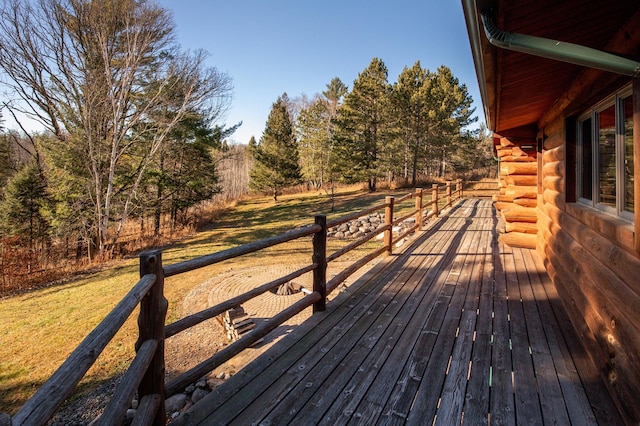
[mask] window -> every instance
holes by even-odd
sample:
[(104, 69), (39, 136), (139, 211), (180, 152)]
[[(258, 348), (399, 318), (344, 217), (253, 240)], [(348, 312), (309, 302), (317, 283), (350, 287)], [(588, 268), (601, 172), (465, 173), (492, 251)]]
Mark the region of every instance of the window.
[(578, 119), (577, 181), (577, 191), (578, 201), (603, 211), (633, 221), (634, 203), (633, 126), (633, 107), (630, 87), (603, 101)]

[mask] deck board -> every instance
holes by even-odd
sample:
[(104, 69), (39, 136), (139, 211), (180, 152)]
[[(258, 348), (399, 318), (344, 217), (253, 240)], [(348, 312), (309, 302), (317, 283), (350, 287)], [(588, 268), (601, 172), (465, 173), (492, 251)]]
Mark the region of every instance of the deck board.
[(173, 422), (177, 424), (417, 424), (617, 424), (620, 419), (602, 384), (589, 375), (588, 362), (548, 276), (534, 251), (507, 247), (497, 242), (495, 211), (487, 199), (467, 199), (453, 208), (401, 252), (388, 257), (328, 304), (328, 311), (316, 314)]

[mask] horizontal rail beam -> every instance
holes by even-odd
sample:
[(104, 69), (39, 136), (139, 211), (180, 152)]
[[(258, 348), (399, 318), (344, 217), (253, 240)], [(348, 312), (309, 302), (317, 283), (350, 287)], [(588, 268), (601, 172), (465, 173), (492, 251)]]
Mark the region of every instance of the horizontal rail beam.
[(43, 424), (48, 421), (62, 403), (72, 392), (106, 346), (120, 329), (124, 323), (153, 285), (156, 279), (155, 275), (149, 274), (142, 277), (138, 282), (116, 306), (94, 329), (69, 356), (65, 361), (53, 374), (20, 409), (12, 419), (14, 425), (31, 424)]
[(337, 251), (328, 256), (327, 257), (327, 262), (333, 261), (345, 254), (360, 246), (369, 241), (378, 235), (391, 228), (391, 225), (383, 225), (372, 232), (354, 241)]
[(219, 315), (255, 297), (292, 280), (304, 274), (312, 271), (318, 267), (315, 263), (306, 267), (302, 268), (287, 275), (255, 288), (249, 291), (209, 308), (186, 317), (166, 326), (165, 331), (166, 338), (170, 337), (204, 321)]
[(254, 252), (279, 244), (307, 236), (311, 235), (321, 230), (321, 226), (313, 224), (281, 234), (218, 252), (164, 267), (164, 276), (167, 277), (190, 271), (236, 257)]
[(320, 293), (314, 292), (307, 295), (287, 308), (266, 321), (259, 324), (251, 331), (245, 334), (242, 338), (216, 353), (212, 356), (168, 383), (166, 386), (166, 395), (170, 396), (175, 394), (188, 385), (230, 359), (245, 349), (256, 343), (257, 341), (289, 319), (299, 313), (306, 308), (319, 301), (321, 298)]
[(98, 421), (97, 425), (103, 425), (107, 426), (111, 425), (122, 424), (126, 415), (126, 411), (129, 407), (137, 389), (146, 371), (150, 364), (158, 346), (157, 340), (147, 340), (140, 346), (132, 363), (122, 378), (114, 393), (114, 396), (104, 410)]
[(383, 253), (387, 251), (387, 247), (384, 246), (367, 255), (355, 262), (351, 265), (336, 275), (330, 280), (327, 283), (327, 294), (329, 294), (341, 283), (363, 266), (370, 261), (381, 255)]

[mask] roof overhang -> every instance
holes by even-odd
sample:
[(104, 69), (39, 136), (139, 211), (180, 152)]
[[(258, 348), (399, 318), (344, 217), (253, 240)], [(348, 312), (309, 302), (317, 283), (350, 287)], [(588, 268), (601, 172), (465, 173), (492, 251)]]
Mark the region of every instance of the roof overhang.
[[(503, 135), (521, 135), (528, 138), (549, 121), (549, 111), (569, 107), (578, 91), (574, 87), (577, 81), (583, 81), (581, 89), (585, 88), (584, 81), (595, 81), (605, 74), (609, 80), (632, 79), (626, 76), (621, 77), (613, 70), (592, 69), (591, 60), (600, 55), (607, 58), (617, 57), (631, 65), (640, 59), (640, 3), (636, 0), (625, 0), (614, 2), (595, 2), (591, 0), (569, 0), (559, 3), (554, 0), (512, 0), (508, 2), (493, 0), (462, 0), (462, 4), (482, 100), (487, 128)], [(567, 61), (563, 58), (538, 56), (535, 52), (516, 51), (492, 45), (487, 37), (482, 20), (482, 12), (490, 12), (494, 15), (496, 27), (508, 34), (523, 35), (524, 41), (555, 40), (564, 47), (574, 45), (580, 48), (583, 62)], [(554, 43), (547, 43), (550, 49), (554, 49)]]

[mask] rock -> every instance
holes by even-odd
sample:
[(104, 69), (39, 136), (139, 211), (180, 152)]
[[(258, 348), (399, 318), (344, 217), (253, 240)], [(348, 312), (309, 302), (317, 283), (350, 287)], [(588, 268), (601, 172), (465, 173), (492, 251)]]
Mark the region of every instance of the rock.
[(207, 387), (207, 384), (205, 380), (201, 380), (197, 382), (195, 386), (198, 388), (203, 389)]
[(193, 393), (191, 397), (191, 401), (195, 404), (207, 395), (210, 393), (204, 389), (200, 388), (197, 388)]
[(196, 389), (196, 387), (192, 384), (185, 389), (185, 393), (188, 395), (192, 394)]
[(180, 393), (175, 395), (174, 395), (169, 398), (165, 400), (165, 408), (168, 413), (178, 412), (184, 407), (186, 403), (188, 398), (185, 394)]
[(136, 413), (136, 409), (131, 408), (126, 411), (124, 423), (129, 424), (133, 421)]
[(228, 380), (231, 376), (229, 373), (225, 373), (224, 380)]
[(131, 402), (131, 408), (133, 409), (137, 409), (139, 404), (139, 402), (137, 398), (133, 398)]
[(221, 372), (215, 377), (222, 380), (225, 378), (225, 374), (224, 372)]

